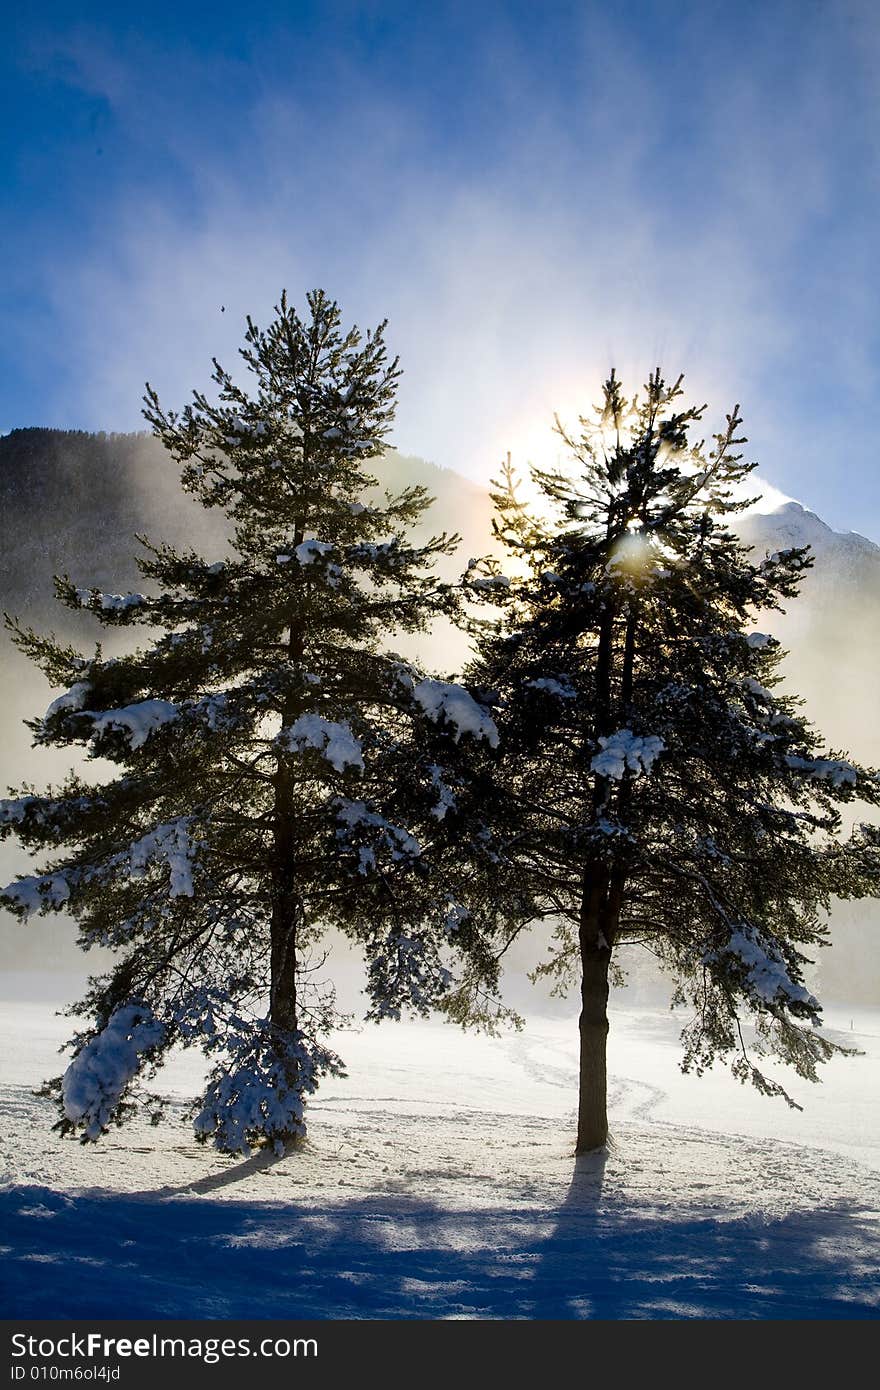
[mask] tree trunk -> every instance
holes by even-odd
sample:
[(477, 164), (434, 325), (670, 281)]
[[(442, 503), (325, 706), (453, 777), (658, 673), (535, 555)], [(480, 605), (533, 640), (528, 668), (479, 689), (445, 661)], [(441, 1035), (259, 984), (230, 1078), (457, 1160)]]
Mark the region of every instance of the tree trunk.
[[(294, 819), (294, 787), (287, 754), (279, 753), (275, 779), (271, 890), (270, 961), (270, 1020), (275, 1033), (275, 1045), (283, 1066), (286, 1085), (294, 1091), (299, 1082), (299, 1065), (289, 1050), (289, 1035), (298, 1031), (297, 1000), (297, 935), (302, 912), (296, 873), (296, 839)], [(288, 644), (289, 659), (293, 663), (302, 661), (304, 644), (302, 631), (295, 615), (291, 615)], [(289, 696), (282, 711), (282, 724), (286, 727), (292, 724), (300, 710)], [(298, 520), (295, 526), (294, 544), (301, 544), (304, 533), (304, 523)], [(286, 1136), (289, 1141), (301, 1136), (297, 1132)]]
[[(600, 864), (586, 864), (583, 871), (579, 937), (581, 964), (581, 991), (578, 1124), (576, 1154), (584, 1154), (605, 1147), (608, 1137), (607, 1104), (607, 1059), (609, 976), (611, 955), (617, 935), (626, 881), (626, 867), (619, 863), (611, 870)], [(613, 609), (609, 607), (601, 626), (596, 668), (596, 716), (598, 733), (608, 734), (612, 730)], [(621, 717), (626, 717), (632, 691), (638, 611), (633, 598), (627, 612), (619, 701)], [(595, 777), (592, 808), (597, 819), (603, 814), (612, 793), (612, 782), (606, 777)], [(631, 796), (631, 780), (625, 778), (617, 790), (617, 816), (623, 819)]]
[(581, 992), (578, 1123), (576, 1153), (581, 1154), (604, 1147), (608, 1137), (606, 1052), (608, 1029), (607, 1005), (609, 990), (608, 980), (611, 951), (610, 944), (603, 932), (603, 912), (608, 890), (607, 873), (595, 870), (589, 875), (585, 874), (579, 937), (581, 961)]
[[(288, 1092), (300, 1093), (300, 1063), (291, 1045), (298, 1028), (297, 1001), (297, 937), (302, 915), (302, 908), (297, 882), (290, 774), (281, 758), (276, 776), (271, 879), (272, 904), (270, 930), (270, 1005), (269, 1014), (272, 1047), (281, 1066), (284, 1084)], [(292, 1120), (290, 1129), (276, 1137), (287, 1149), (305, 1136), (305, 1126)]]
[(291, 1032), (297, 1029), (296, 970), (297, 961), (296, 940), (299, 910), (294, 880), (293, 845), (287, 842), (291, 839), (289, 818), (279, 808), (274, 835), (274, 858), (272, 892), (272, 913), (270, 935), (270, 1020), (281, 1030)]
[[(294, 849), (286, 770), (280, 767), (276, 787), (276, 816), (274, 832), (272, 883), (272, 911), (270, 931), (270, 1019), (276, 1053), (282, 1064), (285, 1083), (290, 1090), (297, 1090), (299, 1081), (299, 1067), (290, 1050), (290, 1035), (297, 1031), (297, 932), (300, 915), (300, 905), (295, 878)], [(284, 1137), (287, 1142), (299, 1137), (298, 1133), (292, 1132)]]

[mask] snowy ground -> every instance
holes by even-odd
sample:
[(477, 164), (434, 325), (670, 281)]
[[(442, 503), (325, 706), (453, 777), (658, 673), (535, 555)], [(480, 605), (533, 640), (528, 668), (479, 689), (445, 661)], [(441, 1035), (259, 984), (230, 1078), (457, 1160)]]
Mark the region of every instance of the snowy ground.
[(20, 1317), (577, 1318), (875, 1318), (880, 1306), (880, 1012), (830, 1013), (829, 1033), (866, 1054), (830, 1063), (821, 1087), (798, 1082), (790, 1089), (807, 1108), (800, 1114), (743, 1088), (719, 1070), (699, 1080), (678, 1073), (677, 1021), (666, 1012), (616, 1005), (611, 1042), (611, 1111), (615, 1144), (606, 1162), (572, 1159), (576, 1031), (573, 1021), (534, 1017), (523, 1032), (492, 1040), (471, 1037), (438, 1023), (370, 1028), (333, 1039), (349, 1065), (349, 1078), (327, 1083), (310, 1109), (310, 1137), (302, 1152), (281, 1159), (228, 1160), (196, 1144), (181, 1118), (199, 1060), (178, 1059), (166, 1073), (162, 1088), (177, 1098), (177, 1121), (115, 1130), (96, 1148), (61, 1140), (50, 1132), (51, 1110), (32, 1088), (61, 1067), (55, 1051), (70, 1027), (47, 1003), (4, 1005), (0, 1049), (3, 1167), (3, 1313)]

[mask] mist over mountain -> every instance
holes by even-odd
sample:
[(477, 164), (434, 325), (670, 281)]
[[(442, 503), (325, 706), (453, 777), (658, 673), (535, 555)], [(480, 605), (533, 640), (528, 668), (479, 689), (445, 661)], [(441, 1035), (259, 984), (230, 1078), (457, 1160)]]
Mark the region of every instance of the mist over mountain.
[[(139, 588), (136, 533), (219, 557), (227, 548), (228, 521), (222, 513), (207, 511), (180, 490), (176, 465), (151, 434), (94, 434), (35, 428), (16, 430), (0, 439), (0, 606), (27, 623), (88, 644), (97, 638), (93, 620), (61, 608), (53, 598), (52, 575), (67, 572), (80, 585), (116, 592)], [(786, 685), (800, 696), (831, 750), (847, 750), (867, 765), (880, 765), (880, 546), (855, 532), (838, 533), (798, 502), (789, 502), (772, 511), (738, 517), (735, 529), (759, 555), (792, 546), (811, 545), (814, 560), (798, 597), (784, 613), (761, 614), (758, 625), (778, 637), (787, 649)], [(460, 549), (443, 567), (447, 578), (461, 572), (469, 558), (491, 548), (491, 503), (487, 491), (451, 470), (393, 451), (370, 465), (384, 490), (420, 483), (435, 500), (418, 528), (423, 536), (445, 530), (462, 536)], [(40, 674), (27, 665), (4, 636), (0, 672), (3, 785), (60, 776), (67, 762), (62, 750), (31, 750), (22, 719), (42, 712), (51, 696)], [(820, 985), (828, 996), (865, 1002), (880, 1002), (880, 907), (870, 902), (841, 904), (834, 913), (835, 949), (820, 955)], [(26, 928), (34, 965), (68, 964), (75, 953), (54, 920), (40, 918)], [(464, 638), (445, 624), (420, 646), (420, 658), (438, 671), (459, 670), (467, 654)], [(9, 920), (1, 926), (0, 957), (18, 953), (22, 929)], [(8, 845), (0, 857), (0, 872), (16, 873)], [(132, 640), (124, 629), (117, 641)], [(525, 1002), (527, 984), (516, 1002)]]
[(738, 521), (736, 530), (760, 555), (793, 546), (810, 545), (814, 566), (806, 573), (800, 595), (783, 614), (762, 615), (760, 622), (787, 647), (786, 670), (790, 686), (804, 697), (809, 714), (831, 746), (847, 746), (854, 755), (874, 767), (880, 762), (880, 720), (877, 715), (880, 686), (880, 546), (855, 532), (838, 533), (800, 503), (790, 502), (769, 513), (747, 515)]
[[(207, 511), (180, 489), (176, 465), (151, 434), (94, 434), (34, 428), (17, 430), (0, 439), (0, 605), (25, 621), (85, 639), (95, 638), (95, 623), (56, 605), (52, 584), (53, 574), (68, 573), (79, 584), (115, 592), (138, 587), (136, 534), (202, 550), (208, 558), (221, 555), (227, 547), (228, 521), (219, 511)], [(760, 553), (810, 544), (815, 563), (805, 576), (801, 594), (784, 614), (764, 614), (759, 621), (789, 648), (787, 667), (792, 687), (805, 697), (810, 714), (833, 747), (846, 746), (866, 763), (880, 764), (880, 722), (875, 714), (880, 688), (880, 546), (855, 532), (838, 533), (798, 502), (790, 502), (769, 513), (752, 513), (736, 520), (737, 532)], [(398, 489), (417, 482), (435, 499), (419, 529), (423, 536), (444, 530), (462, 535), (460, 550), (442, 566), (448, 578), (462, 570), (469, 556), (486, 552), (491, 543), (491, 505), (487, 491), (454, 472), (421, 459), (391, 452), (373, 465), (383, 488)], [(446, 632), (431, 645), (438, 664), (460, 665), (464, 649)]]
[[(77, 615), (59, 609), (54, 601), (52, 576), (66, 572), (84, 586), (115, 590), (138, 585), (136, 533), (152, 539), (220, 554), (226, 547), (229, 524), (222, 512), (206, 510), (180, 488), (176, 464), (151, 433), (112, 434), (32, 428), (15, 430), (0, 439), (0, 599), (5, 608), (30, 621), (93, 632), (94, 624), (79, 629)], [(412, 484), (424, 485), (436, 500), (420, 529), (423, 534), (445, 530), (462, 534), (464, 549), (485, 550), (490, 528), (491, 506), (486, 491), (456, 474), (418, 458), (391, 453), (370, 464), (382, 489), (398, 490)]]

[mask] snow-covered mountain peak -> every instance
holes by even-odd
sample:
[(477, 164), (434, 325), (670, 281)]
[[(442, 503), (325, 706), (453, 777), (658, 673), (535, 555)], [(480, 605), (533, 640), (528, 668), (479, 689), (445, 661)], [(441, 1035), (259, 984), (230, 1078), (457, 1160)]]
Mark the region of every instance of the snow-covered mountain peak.
[(742, 516), (736, 528), (742, 537), (757, 549), (766, 547), (771, 550), (809, 545), (817, 558), (827, 555), (844, 563), (864, 560), (880, 562), (880, 546), (855, 531), (837, 532), (815, 513), (796, 501), (790, 500), (767, 512), (755, 512)]

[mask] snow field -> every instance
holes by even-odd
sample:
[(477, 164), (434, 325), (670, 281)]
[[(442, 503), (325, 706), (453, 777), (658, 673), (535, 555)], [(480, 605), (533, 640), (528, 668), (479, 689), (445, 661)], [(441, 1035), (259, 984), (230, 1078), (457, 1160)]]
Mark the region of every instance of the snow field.
[(4, 1306), (7, 1316), (405, 1318), (847, 1318), (876, 1316), (880, 1307), (880, 1018), (874, 1011), (830, 1018), (840, 1037), (866, 1054), (829, 1063), (823, 1085), (793, 1087), (804, 1113), (756, 1096), (719, 1069), (700, 1079), (677, 1072), (676, 1020), (662, 1011), (616, 1007), (612, 1023), (610, 1107), (614, 1144), (607, 1158), (572, 1158), (577, 1038), (573, 1021), (533, 1017), (523, 1032), (489, 1040), (437, 1023), (372, 1026), (331, 1039), (349, 1064), (348, 1078), (328, 1079), (308, 1108), (309, 1138), (300, 1150), (281, 1158), (227, 1159), (196, 1143), (183, 1118), (201, 1069), (198, 1056), (177, 1056), (155, 1084), (174, 1099), (168, 1120), (111, 1130), (97, 1148), (63, 1140), (49, 1130), (53, 1116), (33, 1086), (61, 1068), (54, 1050), (70, 1029), (45, 1003), (5, 1007), (2, 1048)]

